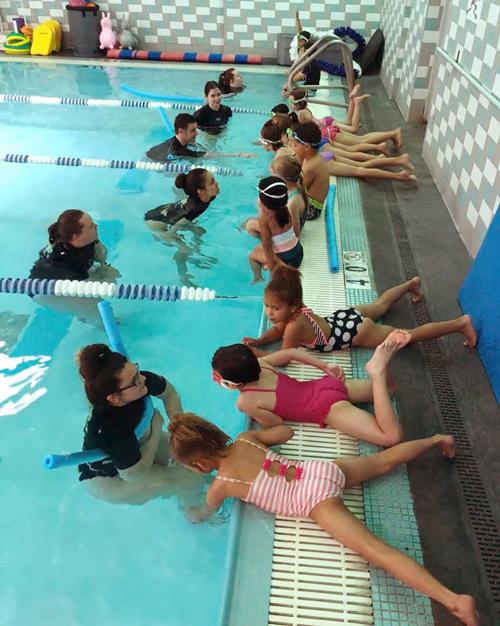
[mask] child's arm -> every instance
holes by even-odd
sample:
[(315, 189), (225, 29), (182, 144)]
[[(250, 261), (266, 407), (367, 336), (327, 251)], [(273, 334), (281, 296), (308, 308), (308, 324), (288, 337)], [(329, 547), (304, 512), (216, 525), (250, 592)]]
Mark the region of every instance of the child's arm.
[(242, 395), (240, 395), (237, 401), (237, 406), (240, 410), (263, 426), (265, 429), (277, 426), (283, 423), (283, 419), (269, 410), (257, 406), (249, 399)]
[(343, 379), (344, 375), (342, 368), (338, 366), (328, 364), (304, 351), (293, 348), (288, 348), (290, 349), (281, 350), (277, 352), (268, 354), (262, 360), (273, 367), (283, 367), (293, 360), (301, 363), (315, 367), (323, 371), (334, 378), (338, 378)]
[(272, 245), (271, 233), (268, 225), (266, 220), (262, 219), (262, 217), (259, 217), (259, 222), (261, 233), (261, 240), (266, 259), (266, 264), (270, 271), (273, 269), (276, 263), (275, 260), (275, 256)]
[(294, 435), (293, 429), (285, 425), (280, 425), (259, 431), (251, 431), (252, 435), (260, 442), (267, 446), (279, 445), (285, 443), (291, 439)]
[(197, 506), (192, 506), (187, 510), (186, 515), (189, 521), (193, 523), (201, 523), (208, 520), (215, 514), (222, 504), (225, 498), (219, 488), (218, 483), (221, 481), (215, 481), (208, 489), (205, 502)]
[(295, 21), (296, 33), (298, 33), (302, 31), (303, 30), (298, 10), (295, 13)]
[(291, 219), (293, 229), (296, 236), (299, 237), (301, 231), (299, 214), (299, 210), (297, 205), (292, 201), (292, 206), (288, 206)]
[(279, 323), (274, 325), (264, 333), (257, 339), (252, 338), (247, 336), (243, 337), (242, 341), (243, 343), (252, 347), (256, 347), (268, 344), (277, 341), (283, 337), (285, 326), (281, 323)]

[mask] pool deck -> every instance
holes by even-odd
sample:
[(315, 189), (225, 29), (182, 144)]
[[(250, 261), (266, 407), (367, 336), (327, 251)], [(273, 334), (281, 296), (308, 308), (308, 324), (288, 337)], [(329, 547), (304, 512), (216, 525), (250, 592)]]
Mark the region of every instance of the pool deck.
[[(445, 430), (455, 435), (459, 443), (459, 457), (445, 470), (439, 460), (414, 461), (408, 470), (426, 566), (441, 580), (456, 591), (470, 593), (477, 599), (482, 625), (497, 625), (500, 596), (500, 461), (498, 453), (500, 438), (500, 411), (477, 352), (463, 347), (461, 337), (454, 335), (413, 347), (402, 354), (395, 372), (398, 384), (396, 397), (406, 439), (423, 437)], [(402, 126), (404, 143), (403, 151), (410, 154), (419, 178), (418, 187), (383, 181), (360, 183), (365, 219), (378, 293), (419, 273), (426, 302), (417, 308), (402, 300), (383, 320), (394, 326), (414, 326), (430, 319), (435, 321), (453, 318), (462, 314), (456, 296), (472, 262), (421, 154), (425, 128), (424, 124), (405, 124), (396, 104), (390, 101), (378, 77), (366, 77), (361, 80), (363, 91), (373, 94), (364, 108), (363, 133)], [(446, 626), (458, 623), (441, 606), (433, 604), (436, 625)]]

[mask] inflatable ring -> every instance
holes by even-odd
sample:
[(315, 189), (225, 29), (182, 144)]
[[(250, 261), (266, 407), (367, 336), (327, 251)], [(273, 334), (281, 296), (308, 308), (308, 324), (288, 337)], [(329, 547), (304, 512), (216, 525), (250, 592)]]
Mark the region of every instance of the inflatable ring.
[(5, 53), (10, 54), (26, 55), (30, 53), (32, 43), (30, 38), (25, 35), (17, 33), (11, 32), (7, 37), (3, 47)]

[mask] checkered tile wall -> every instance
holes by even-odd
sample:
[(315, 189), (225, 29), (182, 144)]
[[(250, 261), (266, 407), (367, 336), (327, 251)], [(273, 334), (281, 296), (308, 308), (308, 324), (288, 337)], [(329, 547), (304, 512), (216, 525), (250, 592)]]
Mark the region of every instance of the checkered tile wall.
[(404, 1), (398, 2), (393, 2), (386, 0), (384, 3), (381, 20), (381, 29), (384, 34), (385, 40), (385, 46), (383, 63), (380, 76), (389, 96), (393, 99), (398, 90), (401, 73), (401, 68), (403, 60), (404, 47), (409, 21), (407, 14), (409, 12)]
[(500, 176), (498, 166), (500, 159), (500, 111), (495, 100), (480, 91), (476, 83), (460, 72), (458, 67), (438, 51), (436, 57), (435, 76), (430, 96), (431, 105), (423, 149), (423, 154), (464, 241), (471, 254), (475, 256), (500, 202)]
[(477, 3), (476, 16), (471, 9), (467, 15), (467, 10), (470, 0), (448, 0), (443, 32), (440, 43), (444, 50), (486, 88), (500, 98), (500, 47), (499, 43), (500, 3), (496, 0), (483, 0)]
[[(128, 13), (132, 28), (138, 35), (143, 49), (158, 49), (172, 51), (219, 52), (234, 52), (260, 54), (269, 58), (277, 58), (277, 34), (281, 32), (294, 32), (294, 13), (299, 10), (304, 27), (326, 30), (342, 25), (349, 25), (367, 38), (380, 26), (380, 12), (384, 0), (306, 0), (277, 1), (262, 0), (151, 0), (108, 0), (99, 4), (102, 10), (111, 10), (115, 22)], [(62, 23), (65, 34), (65, 47), (71, 46), (63, 0), (0, 0), (0, 9), (5, 19), (10, 19), (15, 15), (21, 15), (34, 24), (53, 17)]]

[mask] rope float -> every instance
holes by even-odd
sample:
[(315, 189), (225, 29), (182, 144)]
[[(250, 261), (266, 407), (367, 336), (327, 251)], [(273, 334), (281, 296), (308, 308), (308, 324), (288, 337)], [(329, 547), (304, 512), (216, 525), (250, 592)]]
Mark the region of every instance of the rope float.
[[(163, 163), (159, 163), (147, 161), (134, 161), (113, 159), (113, 160), (64, 156), (58, 157), (8, 153), (0, 156), (0, 162), (24, 164), (28, 163), (35, 164), (81, 167), (121, 169), (136, 169), (163, 172), (187, 173), (193, 169), (200, 167), (200, 164), (182, 163), (175, 162)], [(203, 163), (203, 167), (212, 173), (227, 176), (243, 176), (243, 172), (231, 168), (211, 166)]]
[[(44, 96), (0, 93), (0, 103), (12, 103), (38, 105), (50, 105), (77, 106), (95, 108), (116, 108), (157, 109), (161, 107), (177, 110), (196, 110), (203, 104), (203, 100), (199, 98), (192, 98), (155, 94), (140, 91), (126, 85), (122, 85), (123, 90), (146, 99), (141, 100), (125, 99), (110, 99), (88, 98)], [(231, 107), (233, 112), (251, 114), (268, 115), (269, 111), (255, 110), (248, 107)]]
[(215, 291), (208, 288), (195, 287), (136, 284), (118, 284), (106, 282), (53, 279), (37, 279), (1, 277), (0, 282), (0, 293), (10, 293), (23, 294), (31, 296), (40, 295), (48, 295), (62, 297), (66, 296), (88, 298), (101, 298), (105, 297), (129, 300), (176, 301), (207, 301), (217, 299), (233, 299), (233, 296), (216, 296)]

